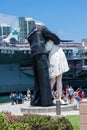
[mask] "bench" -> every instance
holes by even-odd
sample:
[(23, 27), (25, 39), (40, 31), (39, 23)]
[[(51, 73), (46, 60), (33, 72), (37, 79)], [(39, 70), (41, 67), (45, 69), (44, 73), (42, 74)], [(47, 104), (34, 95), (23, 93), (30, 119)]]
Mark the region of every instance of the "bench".
[(23, 104), (24, 102), (24, 98), (19, 98), (21, 99), (16, 99), (17, 104)]

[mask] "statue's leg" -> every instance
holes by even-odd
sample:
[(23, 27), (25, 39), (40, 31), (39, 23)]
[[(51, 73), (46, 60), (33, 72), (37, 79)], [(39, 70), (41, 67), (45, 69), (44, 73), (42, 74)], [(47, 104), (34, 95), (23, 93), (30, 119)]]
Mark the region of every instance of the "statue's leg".
[(60, 76), (57, 76), (56, 81), (57, 79), (57, 89), (58, 93), (58, 97), (61, 101), (62, 93), (62, 75), (58, 75)]
[(41, 99), (40, 94), (39, 81), (38, 75), (37, 62), (36, 55), (32, 60), (33, 65), (32, 68), (33, 66), (34, 79), (34, 96), (32, 100), (31, 98), (31, 105), (37, 106), (41, 106)]
[(38, 73), (39, 83), (40, 93), (42, 106), (51, 106), (52, 104), (52, 97), (50, 83), (49, 75), (48, 64), (47, 54), (41, 54), (39, 55), (38, 56)]
[(56, 78), (50, 78), (50, 83), (52, 95), (52, 98), (54, 101), (55, 97), (54, 90), (54, 86), (56, 82)]
[(56, 81), (56, 78), (51, 78), (50, 81), (51, 90), (52, 90)]

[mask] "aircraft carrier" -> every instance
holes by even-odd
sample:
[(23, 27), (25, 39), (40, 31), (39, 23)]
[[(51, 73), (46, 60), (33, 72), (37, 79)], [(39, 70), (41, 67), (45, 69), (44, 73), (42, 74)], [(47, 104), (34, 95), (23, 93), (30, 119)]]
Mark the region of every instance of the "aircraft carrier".
[[(6, 45), (2, 44), (0, 46), (0, 93), (7, 93), (13, 91), (26, 91), (29, 87), (29, 89), (33, 90), (34, 84), (34, 78), (32, 69), (31, 52), (29, 44), (10, 44)], [(63, 74), (63, 86), (66, 87), (67, 85), (71, 85), (75, 88), (81, 86), (85, 87), (87, 83), (87, 49), (81, 44), (83, 43), (62, 43), (64, 44), (60, 44), (60, 48), (61, 46), (63, 50), (64, 51), (67, 58), (70, 69), (69, 71)]]
[[(9, 36), (0, 43), (0, 93), (8, 93), (14, 91), (27, 91), (28, 88), (32, 90), (33, 90), (34, 84), (34, 77), (32, 69), (31, 51), (30, 47), (28, 43), (22, 44), (24, 43), (17, 43), (18, 33), (17, 34), (18, 30), (16, 27), (9, 35)], [(76, 43), (70, 42), (70, 43), (66, 41), (64, 44), (64, 42), (59, 45), (64, 51), (67, 58), (70, 69), (69, 71), (63, 74), (63, 87), (66, 87), (67, 85), (71, 85), (75, 88), (76, 87), (82, 86), (86, 86), (87, 84), (87, 49), (83, 43)]]

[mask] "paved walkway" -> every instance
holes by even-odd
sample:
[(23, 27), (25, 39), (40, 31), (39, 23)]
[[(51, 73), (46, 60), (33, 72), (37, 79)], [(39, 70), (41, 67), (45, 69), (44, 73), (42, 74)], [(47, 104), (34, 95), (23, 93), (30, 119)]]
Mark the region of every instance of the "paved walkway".
[[(29, 101), (26, 101), (22, 104), (17, 104), (11, 105), (11, 103), (1, 103), (0, 106), (0, 112), (11, 112), (11, 114), (18, 115), (23, 115), (22, 111), (21, 113), (21, 108), (25, 106), (30, 106), (30, 105)], [(79, 115), (79, 109), (71, 111), (65, 111), (61, 112), (61, 115), (65, 116), (68, 115)], [(43, 114), (47, 115), (51, 115), (54, 116), (57, 114), (55, 112), (51, 113), (53, 112), (49, 113), (44, 114), (46, 113)], [(41, 114), (42, 114), (42, 113), (38, 113)]]

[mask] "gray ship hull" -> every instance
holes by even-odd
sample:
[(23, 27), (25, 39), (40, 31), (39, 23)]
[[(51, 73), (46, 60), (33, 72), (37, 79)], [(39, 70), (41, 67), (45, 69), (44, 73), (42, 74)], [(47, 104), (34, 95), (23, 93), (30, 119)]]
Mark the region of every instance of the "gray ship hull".
[(32, 74), (30, 72), (32, 71), (28, 72), (26, 71), (28, 70), (24, 70), (28, 67), (31, 66), (32, 61), (31, 63), (30, 49), (29, 47), (25, 47), (9, 46), (0, 46), (0, 93), (8, 93), (14, 91), (27, 91), (28, 88), (33, 89), (34, 81)]
[(26, 91), (29, 87), (32, 91), (33, 87), (34, 81), (33, 79), (33, 76), (30, 74), (25, 73), (20, 69), (20, 65), (18, 64), (0, 64), (0, 93), (8, 93), (12, 91)]

